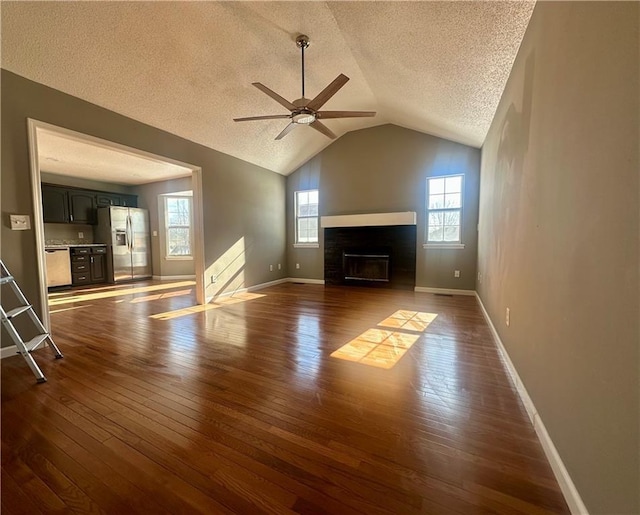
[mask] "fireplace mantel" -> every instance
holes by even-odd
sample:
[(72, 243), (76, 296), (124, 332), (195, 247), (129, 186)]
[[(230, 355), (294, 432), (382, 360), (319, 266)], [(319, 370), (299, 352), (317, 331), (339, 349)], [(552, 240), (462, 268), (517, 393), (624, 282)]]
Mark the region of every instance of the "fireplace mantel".
[(377, 213), (347, 215), (321, 216), (321, 228), (327, 228), (354, 227), (379, 226), (416, 225), (416, 212), (407, 212)]

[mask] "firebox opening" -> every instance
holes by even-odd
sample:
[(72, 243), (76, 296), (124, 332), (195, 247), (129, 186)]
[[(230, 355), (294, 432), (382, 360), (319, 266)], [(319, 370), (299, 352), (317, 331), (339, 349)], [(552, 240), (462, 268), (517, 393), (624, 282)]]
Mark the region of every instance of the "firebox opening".
[(349, 280), (378, 282), (389, 282), (390, 258), (389, 252), (363, 251), (348, 250), (343, 252), (343, 261), (344, 279)]

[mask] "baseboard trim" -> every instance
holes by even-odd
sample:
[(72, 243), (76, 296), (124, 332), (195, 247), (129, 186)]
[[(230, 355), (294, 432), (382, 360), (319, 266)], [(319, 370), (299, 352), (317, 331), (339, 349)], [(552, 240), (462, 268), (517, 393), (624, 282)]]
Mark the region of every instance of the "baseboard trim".
[(10, 345), (12, 346), (5, 347), (0, 349), (0, 359), (2, 359), (17, 355), (18, 353), (17, 347), (14, 345)]
[(163, 281), (170, 280), (186, 280), (195, 279), (196, 275), (179, 275), (161, 276), (156, 275), (152, 276), (153, 281), (154, 280), (159, 280)]
[(288, 282), (295, 283), (309, 284), (313, 284), (324, 285), (326, 281), (319, 279), (297, 278), (291, 277), (289, 279), (288, 277)]
[(416, 286), (414, 289), (415, 292), (430, 293), (435, 294), (458, 295), (471, 296), (475, 296), (476, 294), (475, 290), (454, 289), (440, 288), (426, 287)]
[(566, 501), (573, 515), (588, 515), (588, 511), (559, 454), (519, 375), (490, 317), (480, 297), (476, 291), (475, 295), (502, 357), (510, 377), (521, 399), (556, 478)]

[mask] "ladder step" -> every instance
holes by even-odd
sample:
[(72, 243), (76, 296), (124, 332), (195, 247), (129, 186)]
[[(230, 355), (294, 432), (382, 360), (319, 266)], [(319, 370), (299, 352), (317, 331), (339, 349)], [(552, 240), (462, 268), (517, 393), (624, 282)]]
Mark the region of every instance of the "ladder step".
[(0, 278), (0, 284), (3, 284), (14, 281), (14, 277), (10, 275), (6, 276), (4, 276)]
[(33, 306), (29, 305), (23, 305), (25, 306), (20, 306), (11, 310), (7, 312), (7, 318), (10, 319), (24, 312), (29, 310)]
[(35, 348), (42, 342), (49, 337), (49, 333), (43, 333), (45, 334), (40, 334), (32, 338), (32, 339), (25, 343), (25, 347), (26, 347), (28, 351), (32, 351)]

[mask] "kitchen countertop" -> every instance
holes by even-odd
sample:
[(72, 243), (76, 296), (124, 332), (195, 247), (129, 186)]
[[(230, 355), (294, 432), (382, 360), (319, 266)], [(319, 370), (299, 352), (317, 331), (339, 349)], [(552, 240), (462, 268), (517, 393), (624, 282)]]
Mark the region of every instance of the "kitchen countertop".
[(47, 244), (45, 245), (45, 249), (61, 249), (75, 247), (103, 247), (107, 246), (106, 244), (92, 243), (87, 243), (83, 244), (53, 244), (51, 245)]

